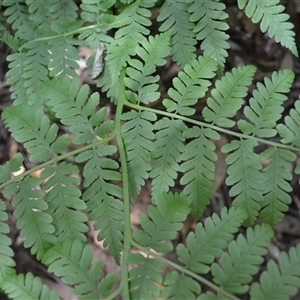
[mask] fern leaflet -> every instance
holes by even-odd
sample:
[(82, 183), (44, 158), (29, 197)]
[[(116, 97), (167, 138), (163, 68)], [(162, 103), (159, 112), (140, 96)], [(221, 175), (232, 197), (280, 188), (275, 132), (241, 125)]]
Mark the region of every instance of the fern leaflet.
[(259, 283), (253, 283), (251, 286), (250, 293), (251, 299), (259, 299), (264, 300), (275, 299), (286, 300), (291, 299), (292, 296), (296, 294), (300, 287), (300, 246), (298, 243), (297, 247), (293, 247), (290, 249), (288, 254), (285, 252), (281, 252), (279, 259), (279, 266), (272, 260), (269, 261), (267, 265), (267, 270), (261, 274)]
[(209, 203), (212, 196), (212, 192), (214, 185), (213, 181), (215, 176), (214, 172), (215, 170), (215, 166), (214, 162), (218, 159), (215, 153), (215, 145), (210, 139), (217, 140), (220, 138), (218, 133), (208, 128), (204, 129), (201, 129), (197, 127), (193, 127), (183, 133), (184, 137), (188, 139), (193, 138), (193, 140), (186, 145), (181, 157), (182, 163), (179, 170), (184, 174), (180, 180), (180, 183), (185, 186), (182, 193), (187, 197), (187, 200), (191, 208), (191, 212), (195, 220), (199, 219), (204, 211), (205, 208)]
[(81, 296), (80, 299), (102, 299), (103, 296), (107, 296), (112, 292), (112, 288), (117, 279), (116, 275), (112, 273), (106, 276), (102, 281), (105, 280), (105, 283), (99, 283), (99, 277), (102, 272), (104, 262), (99, 260), (92, 264), (93, 254), (92, 248), (88, 245), (85, 246), (79, 239), (71, 240), (73, 239), (66, 239), (66, 240), (56, 245), (47, 251), (44, 257), (44, 263), (49, 266), (48, 271), (53, 273), (57, 276), (61, 277), (63, 282), (74, 286), (73, 293)]
[(108, 247), (108, 250), (118, 264), (120, 261), (120, 253), (122, 249), (123, 233), (123, 203), (118, 199), (122, 197), (122, 188), (116, 184), (110, 183), (110, 181), (118, 182), (121, 181), (121, 174), (117, 171), (119, 167), (118, 163), (114, 160), (106, 157), (114, 154), (117, 150), (115, 146), (103, 145), (94, 150), (89, 150), (82, 153), (77, 156), (76, 161), (80, 163), (87, 161), (84, 167), (83, 175), (84, 179), (83, 186), (87, 188), (83, 195), (83, 200), (87, 201), (87, 211), (90, 212), (89, 218), (96, 221), (94, 225), (95, 229), (100, 231), (98, 235), (98, 240), (104, 240), (104, 247)]
[(189, 233), (187, 240), (187, 245), (179, 244), (176, 249), (179, 261), (183, 263), (187, 268), (198, 274), (205, 274), (209, 272), (210, 268), (208, 265), (212, 263), (214, 259), (222, 254), (222, 249), (226, 248), (228, 243), (233, 239), (233, 233), (235, 233), (241, 225), (247, 216), (244, 210), (240, 208), (235, 208), (233, 207), (228, 210), (224, 207), (221, 211), (221, 217), (218, 217), (215, 213), (210, 217), (206, 219), (203, 226), (202, 223), (198, 223), (194, 232)]
[(23, 156), (19, 153), (18, 152), (15, 156), (6, 163), (5, 168), (4, 166), (0, 166), (0, 184), (1, 184), (7, 181), (12, 177), (12, 173), (15, 172), (19, 171), (22, 165), (23, 161)]
[(226, 180), (226, 185), (232, 186), (229, 192), (230, 197), (236, 197), (233, 202), (233, 206), (238, 207), (242, 207), (246, 210), (248, 217), (244, 224), (248, 226), (253, 224), (257, 217), (263, 201), (263, 196), (264, 188), (263, 181), (264, 179), (261, 171), (262, 167), (259, 161), (259, 156), (254, 151), (254, 147), (257, 146), (257, 142), (253, 140), (235, 140), (222, 147), (222, 152), (226, 153), (231, 152), (226, 159), (226, 163), (230, 165), (227, 170), (228, 176)]
[(187, 3), (176, 1), (168, 0), (163, 3), (156, 21), (163, 22), (159, 29), (162, 32), (171, 32), (171, 54), (174, 61), (182, 67), (191, 62), (195, 57), (195, 46), (196, 42), (195, 38), (195, 34), (193, 31), (194, 24), (189, 21), (190, 17), (190, 13), (188, 11), (190, 5)]
[(276, 121), (279, 120), (284, 109), (282, 105), (287, 98), (284, 94), (289, 92), (294, 78), (294, 73), (290, 70), (286, 69), (278, 72), (273, 72), (272, 79), (266, 77), (264, 80), (265, 85), (259, 82), (257, 84), (257, 90), (253, 90), (253, 96), (249, 102), (250, 105), (245, 107), (244, 112), (245, 116), (252, 122), (250, 123), (244, 120), (239, 120), (237, 124), (240, 129), (243, 133), (248, 135), (252, 134), (262, 138), (271, 137), (275, 136), (277, 132), (274, 128), (276, 125)]
[(242, 67), (234, 68), (231, 72), (227, 72), (221, 79), (216, 81), (215, 88), (211, 92), (212, 97), (207, 98), (207, 106), (203, 109), (202, 114), (206, 122), (216, 124), (221, 127), (233, 127), (235, 124), (235, 122), (229, 119), (234, 117), (243, 104), (243, 99), (247, 93), (247, 88), (252, 81), (256, 68), (253, 66), (246, 66)]
[(288, 48), (294, 55), (298, 56), (297, 46), (294, 38), (295, 34), (293, 30), (293, 24), (286, 21), (289, 19), (289, 15), (284, 13), (285, 7), (279, 4), (279, 0), (268, 1), (252, 0), (238, 0), (238, 5), (240, 9), (245, 9), (246, 16), (252, 19), (252, 23), (257, 23), (261, 21), (260, 26), (262, 32), (267, 32), (270, 38), (274, 37), (275, 41)]
[(211, 269), (215, 282), (224, 289), (232, 293), (243, 294), (247, 292), (253, 276), (258, 272), (258, 266), (263, 263), (263, 257), (261, 257), (267, 253), (267, 248), (273, 236), (273, 231), (271, 227), (265, 223), (261, 225), (256, 225), (253, 230), (251, 227), (247, 228), (246, 237), (241, 234), (238, 235), (237, 239), (230, 242), (228, 246), (228, 252), (223, 252), (220, 258), (220, 264), (213, 263)]
[(201, 49), (204, 50), (204, 56), (210, 57), (218, 62), (218, 63), (222, 68), (224, 67), (225, 59), (228, 55), (227, 50), (230, 47), (227, 41), (229, 37), (225, 32), (229, 27), (223, 20), (229, 17), (225, 11), (226, 7), (225, 4), (215, 1), (197, 0), (190, 6), (189, 11), (191, 13), (190, 22), (198, 22), (194, 28), (194, 32), (198, 35), (195, 37), (199, 40), (202, 40)]

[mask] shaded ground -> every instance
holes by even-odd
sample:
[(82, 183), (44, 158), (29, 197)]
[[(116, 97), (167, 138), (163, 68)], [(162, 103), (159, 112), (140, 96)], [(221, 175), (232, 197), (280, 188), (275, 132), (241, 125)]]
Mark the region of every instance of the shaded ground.
[[(227, 1), (230, 28), (229, 32), (231, 49), (226, 65), (228, 70), (236, 66), (254, 64), (257, 68), (254, 82), (261, 81), (264, 76), (270, 76), (272, 71), (287, 68), (293, 69), (296, 75), (289, 98), (285, 103), (286, 112), (292, 107), (300, 92), (300, 65), (299, 60), (291, 55), (289, 51), (277, 44), (266, 35), (261, 33), (258, 26), (251, 23), (238, 9), (234, 1)], [(275, 228), (276, 233), (269, 250), (268, 258), (277, 259), (280, 251), (286, 250), (300, 242), (300, 190), (297, 177), (292, 181), (294, 190), (291, 194), (293, 201), (282, 223)], [(59, 291), (63, 299), (76, 299), (70, 292), (68, 288), (52, 275), (23, 248), (19, 233), (15, 226), (15, 220), (12, 214), (13, 209), (7, 199), (10, 217), (9, 222), (11, 229), (10, 238), (12, 238), (18, 272), (31, 272), (40, 277), (53, 288)], [(218, 153), (216, 188), (212, 201), (205, 214), (207, 216), (214, 212), (219, 212), (224, 205), (230, 205), (231, 200), (228, 196), (228, 189), (224, 183), (226, 168), (223, 155)], [(6, 46), (0, 44), (0, 112), (11, 103), (9, 88), (6, 83), (7, 64), (5, 58), (9, 51)], [(0, 121), (0, 163), (3, 164), (18, 151), (26, 155), (26, 151), (12, 139)], [(89, 234), (89, 242), (93, 248), (96, 259), (102, 258), (107, 262), (105, 273), (119, 272), (118, 268), (107, 253), (95, 239), (95, 233), (92, 229)], [(145, 212), (150, 201), (150, 191), (147, 185), (143, 190), (135, 207), (132, 212), (133, 227), (139, 225), (138, 217), (141, 212)], [(295, 1), (284, 1), (288, 11), (295, 26), (297, 35), (295, 40), (300, 41), (300, 10)], [(171, 85), (172, 79), (179, 70), (171, 64), (161, 70), (162, 88), (163, 95)], [(181, 242), (185, 240), (187, 233), (195, 227), (195, 222), (188, 220), (176, 242)], [(86, 72), (82, 69), (81, 78), (82, 82), (91, 82)], [(226, 142), (228, 137), (223, 136), (217, 147), (218, 149)], [(88, 49), (81, 49), (83, 57), (89, 55)], [(201, 110), (204, 104), (199, 103), (197, 109)], [(237, 119), (242, 117), (242, 112), (236, 116)], [(27, 158), (25, 162), (29, 168), (30, 164)], [(91, 88), (96, 91), (96, 86), (92, 84)], [(300, 299), (300, 293), (293, 298)], [(161, 107), (159, 102), (154, 106)], [(170, 255), (170, 259), (176, 259)], [(0, 299), (6, 298), (0, 295)], [(254, 88), (254, 83), (250, 90)]]

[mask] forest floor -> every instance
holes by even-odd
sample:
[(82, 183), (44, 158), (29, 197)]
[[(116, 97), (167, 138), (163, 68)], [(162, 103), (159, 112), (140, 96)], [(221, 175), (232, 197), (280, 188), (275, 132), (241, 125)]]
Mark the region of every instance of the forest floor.
[[(265, 76), (270, 76), (273, 71), (288, 68), (293, 70), (296, 76), (288, 99), (285, 103), (285, 111), (282, 119), (293, 106), (294, 101), (299, 98), (300, 90), (300, 61), (287, 50), (276, 43), (265, 34), (261, 33), (258, 25), (253, 25), (238, 9), (234, 1), (228, 1), (229, 26), (230, 48), (225, 70), (229, 70), (233, 67), (252, 64), (258, 68), (254, 80), (254, 84), (250, 87), (250, 91), (255, 88), (255, 82), (262, 81)], [(11, 230), (10, 236), (12, 240), (15, 253), (14, 259), (17, 263), (17, 271), (24, 273), (29, 271), (42, 278), (44, 282), (57, 291), (62, 299), (69, 300), (77, 298), (71, 295), (70, 288), (65, 285), (52, 275), (47, 272), (46, 268), (37, 261), (24, 246), (16, 228), (13, 214), (13, 208), (8, 200), (9, 223)], [(292, 183), (293, 189), (291, 193), (292, 203), (282, 223), (275, 227), (275, 236), (269, 248), (268, 258), (277, 259), (280, 251), (285, 251), (300, 242), (300, 187), (298, 182), (299, 178), (294, 177)], [(225, 157), (218, 151), (216, 186), (213, 198), (205, 213), (205, 217), (214, 212), (218, 213), (223, 206), (230, 206), (232, 200), (228, 195), (228, 188), (225, 184), (226, 170)], [(26, 150), (11, 137), (0, 121), (0, 164), (3, 164), (18, 152), (20, 152), (27, 157), (24, 168), (31, 167)], [(6, 82), (6, 75), (8, 68), (6, 57), (9, 53), (9, 49), (4, 45), (0, 43), (0, 113), (7, 106), (12, 104), (10, 96), (9, 87)], [(95, 259), (104, 259), (106, 263), (104, 273), (120, 272), (119, 266), (117, 266), (96, 238), (97, 233), (92, 228), (92, 224), (89, 224), (91, 229), (88, 235), (90, 244), (93, 248)], [(151, 199), (150, 187), (147, 185), (142, 191), (136, 204), (132, 211), (132, 222), (133, 226), (139, 227), (139, 214), (146, 211)], [(166, 67), (160, 69), (162, 99), (166, 94), (167, 90), (172, 84), (172, 79), (179, 71), (178, 67), (170, 62)], [(300, 41), (300, 4), (298, 8), (295, 1), (288, 1), (289, 5), (287, 9), (296, 28), (296, 40)], [(189, 218), (175, 242), (180, 242), (184, 241), (189, 231), (195, 228), (195, 222)], [(89, 83), (93, 91), (98, 90), (94, 82), (91, 81), (85, 69), (79, 70), (82, 83)], [(91, 54), (88, 48), (79, 48), (83, 61)], [(227, 141), (228, 137), (225, 134), (216, 146), (218, 150)], [(205, 102), (200, 102), (196, 110), (201, 110)], [(154, 104), (156, 108), (161, 108), (161, 101)], [(235, 118), (242, 118), (242, 111)], [(300, 292), (293, 298), (300, 299)], [(102, 105), (110, 105), (107, 99)], [(113, 116), (113, 107), (110, 107), (110, 112)], [(6, 299), (4, 295), (0, 295), (0, 299)]]

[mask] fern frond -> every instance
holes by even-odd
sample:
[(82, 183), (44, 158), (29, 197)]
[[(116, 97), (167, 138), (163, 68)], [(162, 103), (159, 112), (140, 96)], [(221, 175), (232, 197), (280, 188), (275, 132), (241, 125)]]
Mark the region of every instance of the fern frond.
[(292, 188), (288, 182), (292, 180), (292, 175), (289, 170), (291, 163), (296, 160), (296, 156), (294, 153), (284, 149), (269, 149), (261, 154), (261, 160), (266, 161), (271, 160), (271, 163), (266, 167), (263, 170), (264, 201), (261, 203), (262, 209), (260, 213), (260, 217), (268, 224), (274, 225), (280, 222), (284, 216), (283, 212), (288, 211), (288, 206), (291, 202), (291, 198), (288, 193), (292, 191)]
[(148, 19), (151, 15), (149, 8), (154, 6), (155, 1), (142, 0), (131, 4), (126, 7), (119, 17), (126, 21), (126, 25), (118, 30), (115, 35), (115, 39), (114, 40), (109, 47), (106, 59), (106, 63), (108, 68), (110, 72), (112, 83), (116, 82), (122, 68), (125, 67), (130, 57), (135, 55), (135, 49), (139, 42), (143, 42), (146, 38), (144, 36), (148, 35), (150, 31), (147, 27), (151, 25), (151, 21)]
[(189, 11), (191, 13), (190, 22), (198, 22), (194, 28), (194, 32), (198, 35), (195, 37), (199, 40), (202, 40), (201, 49), (204, 50), (203, 54), (217, 61), (219, 65), (223, 68), (225, 63), (225, 59), (228, 55), (227, 49), (230, 48), (229, 44), (227, 41), (230, 37), (224, 32), (229, 28), (228, 24), (223, 21), (229, 16), (225, 11), (226, 5), (217, 1), (212, 1), (200, 0), (196, 1), (190, 6)]
[(29, 20), (34, 21), (35, 25), (40, 28), (42, 27), (49, 30), (51, 26), (51, 21), (52, 21), (50, 9), (53, 6), (52, 1), (50, 2), (46, 2), (42, 5), (40, 5), (37, 1), (33, 0), (26, 0), (26, 5), (28, 8), (29, 16)]
[(67, 22), (72, 22), (76, 21), (78, 8), (75, 1), (70, 1), (52, 0), (51, 2), (51, 6), (49, 10), (51, 14), (52, 19), (55, 19), (56, 22), (64, 22), (69, 21)]
[(0, 287), (2, 290), (2, 285), (5, 280), (13, 274), (15, 273), (15, 271), (13, 267), (16, 265), (14, 260), (13, 259), (14, 253), (11, 247), (9, 246), (12, 244), (11, 240), (6, 234), (10, 232), (10, 228), (9, 227), (5, 222), (8, 218), (8, 216), (5, 210), (6, 210), (6, 206), (3, 200), (1, 198), (0, 201)]
[(60, 300), (59, 296), (57, 295), (55, 291), (50, 290), (48, 286), (42, 283), (41, 279), (33, 276), (30, 272), (25, 275), (21, 274), (9, 276), (0, 288), (7, 294), (10, 299), (20, 300), (29, 299), (37, 300), (41, 299), (50, 300)]
[(206, 80), (213, 78), (217, 69), (217, 63), (211, 59), (207, 57), (199, 56), (199, 58), (191, 61), (191, 64), (186, 65), (183, 70), (184, 71), (179, 72), (178, 77), (173, 78), (173, 85), (175, 87), (168, 90), (168, 94), (173, 100), (166, 99), (162, 101), (167, 110), (169, 112), (174, 112), (174, 113), (187, 116), (195, 114), (195, 110), (196, 109), (189, 107), (197, 103), (198, 99), (203, 97), (211, 84), (211, 80)]
[(1, 184), (7, 181), (12, 177), (12, 173), (15, 172), (19, 171), (23, 163), (24, 158), (23, 158), (22, 154), (18, 153), (16, 155), (7, 162), (5, 166), (0, 166), (0, 184)]
[(15, 207), (14, 214), (17, 219), (18, 219), (16, 225), (20, 232), (21, 237), (24, 238), (24, 246), (27, 248), (31, 247), (31, 253), (36, 255), (38, 260), (42, 257), (52, 244), (56, 244), (56, 239), (53, 234), (55, 230), (54, 226), (52, 224), (52, 218), (46, 211), (48, 207), (47, 203), (43, 200), (44, 196), (44, 193), (35, 187), (41, 183), (41, 178), (33, 178), (27, 177), (22, 181), (9, 186), (3, 191), (6, 198), (15, 194), (11, 204)]
[(211, 217), (205, 219), (204, 226), (202, 223), (198, 223), (194, 232), (188, 234), (186, 246), (179, 244), (176, 249), (179, 261), (183, 263), (187, 268), (198, 274), (206, 274), (210, 269), (209, 265), (214, 261), (214, 259), (222, 254), (222, 249), (225, 249), (230, 241), (233, 240), (233, 234), (238, 231), (238, 229), (246, 218), (247, 216), (245, 211), (241, 208), (231, 207), (228, 211), (225, 206), (221, 211), (221, 218), (214, 213)]
[(243, 133), (247, 135), (251, 134), (263, 138), (276, 136), (277, 132), (274, 128), (276, 125), (276, 121), (279, 120), (284, 109), (282, 105), (287, 98), (284, 94), (289, 92), (294, 78), (294, 74), (292, 70), (287, 69), (276, 72), (273, 72), (271, 79), (267, 77), (264, 80), (264, 85), (258, 81), (257, 85), (257, 89), (253, 91), (253, 96), (249, 102), (249, 106), (245, 106), (244, 113), (250, 122), (244, 120), (240, 120), (237, 122), (238, 126)]
[(150, 177), (153, 178), (152, 183), (152, 192), (155, 202), (156, 195), (162, 192), (167, 192), (170, 186), (176, 185), (174, 180), (178, 177), (178, 172), (180, 168), (179, 163), (181, 159), (181, 154), (184, 148), (184, 139), (183, 132), (187, 130), (187, 126), (180, 120), (171, 120), (165, 117), (155, 123), (153, 128), (157, 130), (156, 139), (152, 153), (152, 156), (154, 160), (152, 164), (152, 169), (150, 173)]
[(263, 262), (263, 257), (267, 252), (267, 248), (273, 236), (273, 231), (271, 227), (265, 223), (261, 225), (256, 225), (253, 230), (251, 227), (247, 228), (246, 237), (241, 234), (238, 235), (237, 239), (230, 242), (228, 246), (228, 252), (223, 252), (220, 258), (220, 262), (212, 264), (211, 269), (214, 280), (214, 282), (220, 286), (225, 290), (232, 293), (243, 294), (247, 292), (253, 276), (258, 272), (258, 268)]
[(238, 0), (238, 5), (240, 9), (244, 9), (247, 17), (251, 18), (252, 22), (255, 23), (261, 22), (260, 27), (262, 32), (267, 32), (270, 38), (274, 37), (275, 41), (283, 46), (287, 47), (294, 55), (298, 56), (297, 46), (296, 45), (294, 35), (295, 37), (295, 32), (293, 31), (294, 25), (290, 22), (288, 22), (289, 16), (288, 14), (284, 13), (285, 7), (281, 5), (279, 0), (268, 1), (252, 0)]
[(87, 201), (87, 211), (90, 212), (89, 219), (97, 221), (94, 223), (95, 230), (100, 230), (98, 236), (98, 240), (104, 240), (104, 247), (108, 247), (108, 250), (118, 264), (120, 261), (120, 252), (122, 251), (123, 231), (123, 223), (124, 218), (123, 213), (123, 203), (118, 199), (122, 197), (122, 188), (116, 184), (110, 183), (110, 181), (117, 182), (121, 181), (121, 175), (118, 171), (119, 167), (118, 163), (114, 160), (105, 156), (110, 156), (117, 152), (116, 146), (104, 145), (95, 150), (89, 150), (82, 153), (77, 156), (76, 161), (80, 163), (87, 161), (83, 172), (84, 180), (83, 184), (86, 189), (83, 195), (83, 200)]
[(216, 81), (215, 86), (216, 86), (211, 92), (212, 97), (207, 98), (207, 106), (203, 109), (202, 114), (206, 122), (215, 124), (221, 127), (233, 127), (235, 124), (235, 122), (229, 119), (234, 117), (243, 104), (243, 99), (247, 94), (248, 87), (252, 81), (256, 68), (250, 65), (241, 67), (233, 68), (231, 72), (226, 72), (224, 76), (219, 80)]
[(145, 179), (148, 179), (151, 168), (151, 152), (153, 149), (153, 140), (155, 136), (153, 132), (153, 126), (152, 122), (156, 121), (156, 115), (151, 112), (137, 112), (133, 110), (123, 114), (121, 118), (127, 122), (122, 126), (122, 130), (124, 133), (123, 138), (126, 151), (127, 154), (129, 182), (131, 199), (134, 202), (141, 189), (145, 182)]
[(48, 205), (47, 212), (54, 218), (52, 223), (55, 227), (55, 234), (60, 242), (70, 236), (73, 239), (78, 238), (85, 243), (86, 239), (84, 233), (88, 231), (88, 227), (85, 223), (87, 219), (86, 215), (79, 211), (86, 209), (86, 204), (80, 199), (81, 193), (79, 189), (78, 190), (79, 181), (76, 177), (70, 176), (77, 174), (80, 170), (75, 166), (64, 162), (56, 166), (47, 166), (42, 172), (40, 176), (41, 179), (48, 179), (43, 186), (43, 189), (46, 193), (45, 200)]
[(163, 279), (161, 273), (164, 271), (165, 267), (163, 263), (156, 259), (148, 257), (150, 256), (145, 257), (140, 254), (129, 254), (128, 259), (128, 263), (134, 265), (138, 265), (133, 267), (129, 272), (129, 286), (131, 299), (142, 299), (153, 300), (157, 299), (160, 294), (159, 284), (162, 284)]
[(192, 299), (196, 299), (195, 294), (198, 295), (201, 291), (201, 287), (198, 282), (197, 282), (190, 277), (186, 276), (175, 271), (172, 271), (165, 276), (163, 282), (163, 288), (160, 296), (164, 298), (165, 299), (171, 300), (176, 299), (187, 299), (191, 300)]
[(185, 220), (190, 210), (186, 202), (185, 198), (178, 194), (162, 193), (157, 198), (157, 207), (152, 205), (148, 207), (149, 217), (144, 214), (140, 214), (140, 223), (143, 230), (135, 230), (133, 235), (137, 242), (144, 247), (155, 250), (156, 252), (165, 253), (171, 252), (173, 247), (168, 241), (174, 239), (177, 233), (183, 226), (182, 222)]
[(233, 152), (226, 157), (226, 162), (229, 166), (227, 171), (228, 175), (226, 182), (227, 185), (232, 186), (229, 192), (230, 197), (234, 197), (233, 206), (238, 207), (242, 207), (246, 210), (248, 217), (244, 225), (248, 226), (253, 224), (257, 217), (263, 201), (264, 184), (263, 183), (264, 179), (261, 170), (262, 170), (262, 166), (259, 160), (259, 156), (254, 151), (254, 147), (257, 146), (257, 142), (253, 140), (235, 140), (222, 147), (222, 152)]
[(300, 146), (300, 133), (299, 129), (300, 125), (300, 99), (299, 99), (295, 101), (294, 105), (294, 109), (290, 109), (289, 115), (284, 118), (285, 124), (278, 124), (276, 128), (281, 138), (281, 142), (284, 144), (290, 144), (299, 148)]
[(163, 3), (160, 9), (157, 21), (161, 22), (163, 21), (162, 25), (159, 27), (159, 31), (164, 32), (169, 32), (171, 35), (171, 54), (174, 61), (182, 67), (191, 62), (196, 56), (194, 52), (196, 51), (195, 44), (196, 44), (195, 33), (193, 32), (194, 24), (189, 21), (190, 17), (190, 13), (188, 11), (190, 4), (177, 1), (168, 0)]
[(58, 131), (58, 127), (55, 123), (50, 126), (50, 120), (44, 113), (42, 109), (26, 104), (22, 105), (20, 104), (13, 106), (7, 107), (2, 114), (2, 117), (4, 122), (14, 138), (19, 142), (23, 143), (29, 153), (31, 154), (30, 159), (34, 162), (49, 160), (54, 152), (51, 146), (55, 141)]
[(164, 65), (166, 62), (165, 57), (169, 55), (170, 51), (169, 43), (170, 37), (167, 33), (154, 36), (149, 36), (149, 42), (146, 38), (142, 43), (142, 46), (137, 46), (135, 50), (138, 57), (142, 59), (144, 63), (136, 59), (130, 59), (127, 63), (131, 66), (126, 68), (126, 72), (128, 76), (124, 79), (125, 85), (132, 91), (125, 91), (128, 100), (134, 103), (139, 102), (146, 104), (153, 102), (159, 99), (160, 95), (158, 91), (158, 85), (159, 75), (153, 76), (152, 75), (155, 71), (155, 67)]
[(57, 276), (61, 278), (64, 283), (75, 286), (72, 292), (76, 295), (81, 295), (80, 299), (102, 299), (103, 296), (108, 295), (113, 291), (111, 289), (116, 281), (117, 276), (113, 273), (105, 277), (103, 280), (110, 281), (105, 284), (98, 283), (104, 266), (104, 262), (99, 260), (92, 264), (93, 254), (91, 246), (85, 245), (78, 239), (72, 240), (74, 239), (69, 238), (49, 249), (42, 259), (44, 263), (49, 266), (48, 271), (53, 273)]
[(0, 40), (4, 43), (15, 52), (19, 48), (20, 44), (20, 39), (11, 35), (10, 32), (5, 29), (4, 30), (4, 31)]
[(208, 128), (202, 129), (194, 126), (183, 133), (184, 137), (188, 139), (190, 138), (194, 139), (186, 145), (182, 154), (181, 159), (183, 162), (180, 167), (180, 171), (184, 174), (180, 181), (181, 185), (185, 185), (182, 194), (187, 197), (187, 200), (191, 208), (191, 212), (195, 220), (199, 219), (204, 211), (205, 208), (209, 203), (212, 196), (212, 192), (214, 185), (213, 181), (215, 177), (214, 170), (215, 172), (215, 166), (214, 162), (217, 160), (217, 156), (214, 151), (215, 149), (215, 144), (210, 140), (218, 140), (220, 137), (218, 133)]
[(286, 252), (281, 252), (279, 259), (279, 266), (272, 260), (269, 261), (267, 265), (267, 270), (262, 273), (260, 277), (259, 283), (254, 283), (251, 285), (250, 294), (252, 300), (258, 299), (265, 300), (274, 299), (287, 300), (296, 294), (300, 287), (300, 244), (296, 245), (298, 246), (290, 248), (288, 255)]
[(109, 121), (103, 122), (106, 116), (106, 108), (103, 108), (96, 110), (97, 105), (99, 105), (99, 93), (93, 93), (88, 99), (89, 89), (88, 85), (83, 85), (79, 90), (79, 83), (78, 78), (71, 79), (67, 77), (63, 78), (58, 78), (44, 82), (42, 86), (42, 92), (48, 100), (47, 104), (51, 107), (54, 112), (56, 117), (60, 119), (61, 123), (67, 125), (72, 133), (76, 134), (72, 141), (75, 144), (89, 144), (95, 139), (104, 138), (109, 131), (113, 128), (113, 122)]

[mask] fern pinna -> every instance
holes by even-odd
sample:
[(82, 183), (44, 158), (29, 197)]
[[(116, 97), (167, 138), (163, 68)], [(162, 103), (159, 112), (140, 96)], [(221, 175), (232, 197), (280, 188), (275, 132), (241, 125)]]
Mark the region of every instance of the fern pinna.
[[(17, 226), (25, 247), (57, 277), (70, 286), (79, 299), (113, 299), (121, 295), (125, 299), (285, 299), (294, 296), (300, 287), (300, 252), (299, 244), (280, 254), (277, 261), (270, 259), (265, 263), (269, 246), (274, 234), (272, 226), (281, 223), (292, 201), (291, 197), (293, 173), (300, 174), (296, 156), (300, 150), (300, 96), (288, 112), (285, 105), (295, 79), (292, 69), (276, 70), (258, 82), (255, 78), (256, 69), (254, 65), (237, 66), (228, 70), (226, 63), (231, 48), (227, 6), (220, 1), (186, 0), (148, 1), (117, 0), (107, 1), (90, 0), (48, 1), (41, 5), (31, 0), (2, 0), (0, 18), (7, 24), (1, 27), (2, 41), (9, 46), (7, 82), (10, 86), (12, 105), (3, 110), (1, 118), (14, 139), (24, 147), (26, 154), (19, 152), (0, 168), (0, 187), (2, 191), (0, 205), (0, 290), (13, 299), (59, 299), (59, 295), (31, 273), (17, 274), (9, 226), (6, 202), (11, 201)], [(237, 0), (238, 9), (264, 32), (292, 53), (297, 55), (293, 26), (279, 1)], [(221, 147), (227, 166), (225, 184), (232, 204), (210, 214), (218, 164), (217, 143), (224, 136), (229, 137)], [(93, 222), (98, 239), (121, 268), (120, 274), (105, 274), (105, 260), (93, 259), (93, 252), (87, 237), (89, 220)], [(88, 68), (95, 70), (103, 59), (104, 69), (92, 74), (93, 94), (88, 84), (82, 84), (78, 73), (79, 59), (78, 46), (87, 46), (96, 53), (87, 60)], [(151, 204), (139, 217), (139, 227), (131, 223), (131, 207), (135, 206), (146, 186), (151, 186)], [(171, 64), (177, 71), (165, 92), (163, 73)], [(178, 240), (178, 234), (191, 217), (196, 223), (184, 239)], [(18, 173), (24, 164), (28, 168), (22, 173)], [(112, 104), (107, 105), (106, 96)]]

